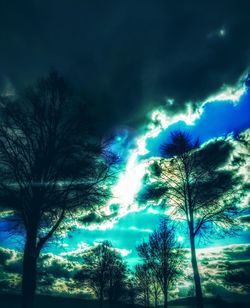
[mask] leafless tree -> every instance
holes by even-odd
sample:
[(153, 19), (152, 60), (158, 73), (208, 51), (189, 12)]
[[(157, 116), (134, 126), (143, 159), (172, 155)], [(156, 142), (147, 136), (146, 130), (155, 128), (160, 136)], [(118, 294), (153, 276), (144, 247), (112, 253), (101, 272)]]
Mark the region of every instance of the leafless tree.
[(151, 283), (151, 279), (149, 271), (149, 268), (147, 264), (137, 264), (135, 267), (135, 278), (137, 286), (138, 286), (137, 299), (138, 302), (143, 304), (145, 308), (148, 308), (150, 304), (150, 293)]
[[(164, 301), (164, 308), (168, 307), (167, 306), (168, 294), (169, 288), (175, 281), (180, 271), (181, 258), (182, 254), (179, 246), (175, 238), (175, 233), (174, 226), (170, 224), (170, 222), (163, 218), (162, 218), (159, 229), (156, 229), (150, 236), (148, 242), (144, 242), (137, 247), (138, 254), (143, 260), (149, 269), (149, 273), (151, 273), (151, 284), (153, 288), (153, 292), (157, 292), (157, 286), (155, 283), (159, 284), (163, 295)], [(157, 295), (155, 298), (155, 304), (157, 307)]]
[(125, 302), (134, 307), (135, 305), (139, 290), (137, 281), (135, 276), (134, 271), (129, 271), (127, 276), (126, 283), (126, 290), (124, 298), (125, 298)]
[(37, 260), (44, 245), (53, 235), (69, 212), (78, 208), (82, 215), (93, 212), (104, 203), (109, 194), (107, 189), (110, 178), (110, 166), (101, 155), (101, 150), (94, 142), (90, 142), (90, 137), (87, 127), (86, 116), (82, 113), (82, 121), (74, 115), (78, 112), (70, 90), (64, 79), (57, 72), (51, 72), (48, 77), (38, 81), (36, 85), (28, 89), (14, 101), (1, 98), (0, 113), (1, 120), (0, 129), (0, 207), (11, 208), (25, 229), (25, 242), (23, 258), (22, 291), (23, 296), (22, 308), (32, 308), (36, 286)]
[(151, 292), (154, 303), (155, 308), (157, 308), (159, 304), (160, 301), (159, 300), (161, 295), (162, 289), (161, 291), (161, 286), (159, 282), (159, 280), (155, 275), (154, 271), (152, 269), (150, 270), (151, 274)]
[(115, 305), (122, 295), (125, 289), (126, 271), (126, 266), (119, 253), (115, 251), (110, 242), (104, 240), (104, 242), (93, 248), (87, 251), (84, 260), (84, 268), (76, 275), (76, 279), (82, 281), (86, 287), (88, 287), (93, 291), (99, 302), (101, 308), (106, 297), (108, 299), (111, 306)]
[(151, 303), (154, 303), (154, 306), (157, 308), (159, 303), (159, 300), (161, 296), (161, 288), (158, 280), (155, 274), (155, 273), (149, 265), (149, 264), (145, 262), (141, 264), (137, 264), (135, 268), (135, 272), (133, 274), (133, 283), (134, 299), (134, 303), (135, 301), (139, 304), (143, 304), (146, 307), (150, 307)]
[(109, 301), (111, 307), (116, 307), (117, 303), (122, 297), (125, 293), (126, 287), (127, 270), (124, 262), (121, 257), (118, 253), (114, 253), (113, 256), (112, 261), (109, 266), (108, 281), (108, 286), (106, 292), (107, 297)]
[(199, 272), (197, 263), (195, 239), (201, 235), (206, 236), (213, 226), (222, 230), (229, 232), (231, 227), (235, 225), (235, 218), (238, 213), (237, 205), (239, 177), (234, 175), (230, 168), (224, 168), (230, 156), (230, 146), (223, 140), (212, 142), (203, 147), (199, 148), (199, 142), (194, 140), (187, 134), (181, 131), (178, 131), (171, 134), (171, 142), (162, 146), (162, 157), (153, 161), (150, 167), (150, 173), (145, 180), (147, 183), (140, 197), (145, 200), (162, 200), (161, 205), (168, 206), (171, 210), (171, 215), (176, 218), (185, 220), (188, 228), (191, 250), (191, 261), (193, 270), (197, 303), (197, 307), (203, 307), (202, 291)]

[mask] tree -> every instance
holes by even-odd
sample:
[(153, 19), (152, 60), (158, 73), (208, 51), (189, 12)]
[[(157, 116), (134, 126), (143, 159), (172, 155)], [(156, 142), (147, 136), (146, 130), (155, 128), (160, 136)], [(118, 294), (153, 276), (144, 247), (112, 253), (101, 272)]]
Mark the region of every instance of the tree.
[(150, 304), (150, 295), (151, 279), (149, 271), (149, 268), (147, 264), (137, 264), (135, 267), (135, 278), (138, 288), (137, 296), (139, 300), (139, 302), (143, 304), (145, 306), (144, 307), (148, 308)]
[(119, 254), (114, 251), (113, 252), (112, 259), (109, 265), (108, 274), (108, 284), (106, 292), (110, 305), (116, 307), (116, 305), (119, 300), (125, 293), (126, 285), (127, 271), (126, 266), (122, 259), (122, 258)]
[(93, 291), (99, 302), (99, 306), (102, 308), (105, 297), (107, 297), (109, 301), (111, 306), (115, 304), (119, 300), (122, 295), (125, 288), (126, 271), (126, 267), (120, 255), (113, 249), (112, 245), (108, 241), (104, 241), (104, 242), (93, 248), (88, 250), (84, 258), (84, 268), (76, 275), (76, 279), (82, 281), (88, 287)]
[(157, 294), (154, 292), (157, 292), (157, 281), (159, 285), (160, 285), (164, 300), (164, 308), (168, 307), (167, 306), (168, 294), (169, 288), (173, 283), (178, 275), (180, 267), (181, 259), (181, 252), (180, 248), (177, 244), (175, 237), (175, 233), (174, 226), (169, 226), (170, 222), (162, 218), (159, 229), (154, 231), (150, 236), (148, 242), (144, 242), (137, 247), (138, 254), (143, 260), (149, 269), (149, 273), (151, 272), (152, 281), (152, 285), (155, 299), (155, 305), (157, 308)]
[(135, 306), (136, 299), (138, 295), (138, 284), (136, 280), (135, 274), (133, 271), (129, 271), (131, 272), (128, 272), (126, 283), (125, 302), (133, 307)]
[(161, 285), (160, 285), (158, 277), (156, 277), (154, 272), (151, 268), (150, 270), (151, 280), (151, 292), (154, 302), (154, 304), (155, 308), (157, 308), (159, 303), (159, 297), (160, 299), (162, 288), (161, 290)]
[(36, 288), (36, 265), (41, 249), (59, 227), (68, 212), (80, 208), (83, 216), (93, 212), (104, 203), (109, 194), (106, 188), (110, 179), (110, 166), (101, 155), (100, 148), (93, 142), (89, 141), (90, 137), (86, 122), (82, 125), (86, 115), (82, 114), (82, 121), (76, 117), (77, 108), (70, 90), (64, 79), (57, 72), (51, 72), (48, 77), (38, 81), (36, 85), (28, 89), (21, 95), (14, 100), (1, 99), (0, 114), (1, 119), (0, 130), (0, 206), (12, 209), (20, 224), (24, 225), (25, 233), (25, 241), (23, 259), (22, 290), (23, 297), (22, 302), (23, 308), (33, 308), (33, 301)]
[(231, 153), (231, 145), (221, 139), (210, 143), (200, 148), (198, 141), (193, 141), (189, 135), (181, 131), (171, 133), (171, 141), (162, 146), (162, 157), (153, 161), (150, 167), (149, 174), (145, 179), (147, 184), (141, 194), (140, 198), (150, 200), (162, 199), (161, 205), (170, 207), (173, 217), (186, 220), (189, 235), (191, 251), (191, 260), (194, 277), (196, 297), (198, 307), (203, 307), (202, 292), (199, 272), (197, 264), (195, 238), (202, 235), (206, 236), (213, 226), (220, 228), (225, 231), (230, 232), (230, 227), (234, 226), (236, 221), (235, 218), (238, 212), (236, 205), (237, 197), (237, 186), (239, 179), (229, 168), (225, 166), (229, 160)]

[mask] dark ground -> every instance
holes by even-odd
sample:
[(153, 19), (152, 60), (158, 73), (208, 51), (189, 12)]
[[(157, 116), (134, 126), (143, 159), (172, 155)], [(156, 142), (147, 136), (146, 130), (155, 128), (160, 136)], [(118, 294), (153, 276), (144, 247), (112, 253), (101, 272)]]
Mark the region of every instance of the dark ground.
[[(77, 298), (60, 297), (43, 295), (37, 295), (36, 297), (35, 308), (99, 308), (97, 301)], [(20, 295), (12, 294), (0, 294), (0, 308), (20, 308), (21, 299)], [(232, 308), (234, 307), (239, 308), (250, 307), (249, 303), (239, 303), (241, 302), (233, 303), (228, 303), (220, 300), (212, 299), (206, 299), (204, 308), (221, 308), (227, 307)], [(181, 299), (174, 302), (169, 302), (169, 307), (182, 308), (193, 308), (196, 306), (191, 304), (192, 299)], [(144, 306), (133, 306), (125, 304), (119, 303), (116, 307), (123, 308), (138, 308)], [(109, 308), (108, 302), (106, 303), (103, 308)]]

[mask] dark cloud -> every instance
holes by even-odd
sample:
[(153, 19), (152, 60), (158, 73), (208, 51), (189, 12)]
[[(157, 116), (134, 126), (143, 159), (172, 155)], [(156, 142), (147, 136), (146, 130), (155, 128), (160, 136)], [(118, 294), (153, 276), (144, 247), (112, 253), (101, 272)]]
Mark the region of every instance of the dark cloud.
[(11, 291), (16, 291), (21, 289), (21, 274), (20, 276), (21, 263), (20, 254), (16, 251), (12, 249), (8, 249), (6, 248), (0, 247), (0, 288), (2, 292), (6, 291), (10, 292)]
[(38, 266), (41, 277), (42, 276), (47, 276), (47, 274), (54, 277), (55, 278), (72, 278), (77, 271), (81, 268), (81, 264), (76, 262), (74, 262), (71, 260), (67, 260), (67, 258), (60, 257), (50, 253), (41, 256)]
[(22, 271), (22, 254), (12, 249), (8, 249), (6, 248), (0, 247), (0, 266), (1, 266), (8, 272), (21, 273)]
[(215, 139), (211, 141), (210, 141), (203, 146), (200, 151), (200, 155), (203, 161), (204, 162), (208, 164), (213, 164), (211, 165), (218, 168), (220, 167), (224, 167), (229, 160), (231, 155), (232, 155), (234, 149), (233, 144), (229, 142), (229, 140), (218, 138), (220, 139)]
[(11, 258), (13, 254), (13, 251), (9, 249), (5, 249), (1, 247), (0, 248), (0, 265), (5, 265), (7, 260)]
[(248, 244), (233, 245), (222, 247), (206, 249), (198, 251), (198, 258), (200, 262), (200, 268), (202, 280), (202, 284), (204, 288), (204, 294), (216, 296), (218, 295), (228, 300), (228, 301), (243, 300), (249, 299), (250, 294), (249, 273), (249, 261), (250, 245)]
[(243, 215), (245, 216), (241, 216), (240, 219), (241, 223), (246, 226), (249, 227), (250, 227), (250, 215)]
[(239, 285), (247, 292), (250, 293), (250, 262), (248, 259), (248, 261), (235, 264), (230, 264), (228, 268), (227, 272), (225, 276), (225, 281), (232, 287)]
[(237, 245), (232, 248), (225, 248), (224, 250), (224, 254), (226, 255), (228, 259), (233, 260), (239, 260), (246, 259), (246, 258), (250, 259), (250, 244), (245, 244), (247, 245)]
[[(205, 296), (220, 296), (228, 301), (243, 300), (249, 300), (250, 289), (249, 278), (249, 271), (250, 267), (249, 260), (250, 244), (239, 244), (222, 247), (218, 247), (202, 249), (197, 249), (197, 253), (203, 288)], [(76, 272), (82, 268), (82, 261), (84, 253), (89, 247), (82, 246), (77, 250), (59, 255), (51, 253), (43, 253), (38, 261), (38, 292), (58, 294), (80, 294), (87, 291), (77, 285), (73, 278)], [(2, 290), (16, 290), (20, 289), (21, 283), (21, 277), (19, 272), (13, 267), (9, 269), (7, 265), (13, 262), (21, 264), (21, 254), (17, 251), (0, 247), (0, 257), (1, 261), (0, 276)], [(187, 282), (191, 286), (193, 280), (189, 249), (185, 249), (185, 257), (183, 260), (183, 275), (179, 278), (178, 287), (174, 292), (178, 292), (184, 296), (186, 296), (192, 291), (187, 288)], [(137, 257), (134, 262), (138, 262)]]
[(250, 62), (249, 19), (250, 3), (244, 0), (234, 1), (181, 1), (100, 1), (32, 0), (23, 1), (13, 0), (2, 0), (0, 6), (0, 62), (2, 87), (13, 87), (18, 89), (45, 73), (52, 66), (62, 71), (76, 87), (80, 89), (93, 114), (98, 116), (95, 125), (103, 130), (118, 125), (135, 125), (145, 118), (146, 113), (154, 107), (164, 103), (167, 97), (174, 98), (174, 104), (168, 107), (169, 113), (185, 109), (185, 102), (190, 101), (197, 102), (220, 88), (224, 84), (234, 84), (242, 73), (249, 67)]
[[(82, 266), (82, 263), (75, 262), (65, 257), (58, 256), (51, 253), (43, 253), (38, 260), (38, 292), (47, 293), (60, 294), (64, 293), (70, 294), (75, 293), (80, 294), (84, 291), (78, 289), (73, 278), (76, 272), (80, 270)], [(20, 291), (21, 287), (22, 255), (23, 254), (13, 249), (7, 249), (0, 246), (0, 287), (2, 291)]]
[(105, 217), (99, 215), (95, 213), (91, 213), (78, 220), (81, 222), (85, 225), (89, 225), (95, 223), (100, 224), (105, 221)]

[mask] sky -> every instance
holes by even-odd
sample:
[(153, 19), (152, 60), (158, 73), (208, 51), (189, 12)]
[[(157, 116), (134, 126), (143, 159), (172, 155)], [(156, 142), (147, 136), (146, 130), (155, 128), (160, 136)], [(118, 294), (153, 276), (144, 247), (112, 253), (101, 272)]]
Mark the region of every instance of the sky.
[[(69, 292), (74, 272), (80, 268), (82, 252), (102, 240), (110, 240), (115, 248), (120, 252), (131, 267), (138, 262), (135, 247), (150, 235), (159, 223), (159, 216), (168, 214), (167, 209), (161, 209), (156, 205), (139, 204), (135, 199), (142, 186), (142, 180), (148, 160), (160, 155), (160, 145), (167, 141), (172, 131), (179, 128), (188, 132), (204, 146), (220, 141), (231, 147), (230, 157), (244, 158), (240, 171), (244, 176), (242, 187), (247, 193), (239, 206), (244, 210), (241, 217), (242, 230), (237, 236), (212, 239), (207, 243), (199, 242), (198, 251), (204, 288), (208, 294), (243, 299), (250, 295), (250, 287), (240, 282), (229, 283), (220, 289), (215, 285), (222, 285), (227, 263), (246, 274), (250, 270), (250, 221), (248, 185), (249, 190), (250, 134), (250, 91), (245, 81), (250, 71), (249, 11), (250, 5), (248, 1), (193, 1), (104, 1), (28, 0), (24, 1), (4, 0), (0, 2), (0, 91), (3, 95), (16, 94), (39, 77), (46, 75), (50, 68), (58, 69), (69, 81), (80, 99), (85, 102), (91, 114), (91, 129), (100, 141), (112, 136), (110, 149), (121, 157), (119, 178), (113, 189), (113, 196), (104, 209), (105, 214), (113, 214), (110, 219), (98, 225), (94, 220), (87, 226), (76, 217), (65, 222), (71, 227), (70, 232), (66, 227), (44, 248), (40, 266), (41, 271), (48, 270), (51, 274), (50, 292)], [(5, 213), (0, 216), (0, 280), (7, 277), (12, 283), (8, 288), (16, 288), (20, 282), (20, 252), (23, 246), (22, 233), (9, 234), (7, 230), (12, 222), (6, 220)], [(188, 253), (189, 244), (184, 226), (180, 226), (176, 236)], [(179, 296), (187, 294), (190, 283), (189, 273), (178, 288)], [(215, 271), (209, 275), (205, 268)], [(41, 283), (41, 290), (49, 291)]]

